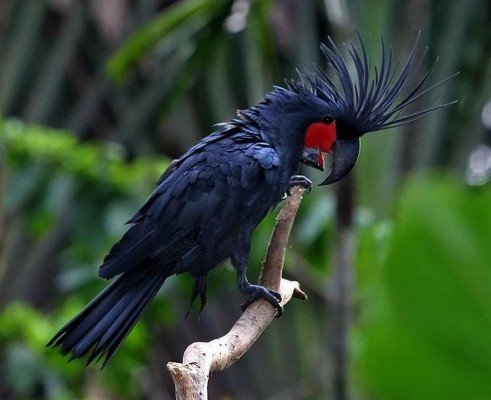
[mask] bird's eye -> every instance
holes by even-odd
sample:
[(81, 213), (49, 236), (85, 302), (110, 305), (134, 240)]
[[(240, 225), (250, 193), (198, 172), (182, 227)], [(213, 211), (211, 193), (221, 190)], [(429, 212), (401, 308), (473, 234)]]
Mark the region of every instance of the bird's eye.
[(332, 117), (328, 116), (327, 116), (323, 118), (322, 122), (327, 123), (325, 124), (329, 124), (333, 122), (335, 120)]

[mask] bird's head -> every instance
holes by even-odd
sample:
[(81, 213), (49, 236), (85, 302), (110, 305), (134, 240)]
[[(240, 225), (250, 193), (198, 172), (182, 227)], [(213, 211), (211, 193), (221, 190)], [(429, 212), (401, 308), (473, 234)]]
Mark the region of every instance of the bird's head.
[(419, 34), (403, 65), (394, 69), (392, 49), (387, 49), (382, 38), (380, 64), (371, 70), (365, 46), (358, 35), (358, 46), (350, 44), (347, 49), (354, 72), (350, 72), (349, 64), (339, 49), (329, 37), (327, 45), (321, 45), (321, 49), (334, 76), (332, 79), (326, 72), (318, 67), (315, 73), (302, 74), (299, 80), (287, 81), (289, 91), (302, 98), (304, 103), (314, 104), (318, 109), (318, 115), (309, 121), (304, 132), (304, 148), (302, 160), (306, 165), (324, 170), (323, 152), (331, 155), (332, 161), (330, 174), (320, 185), (326, 185), (339, 181), (352, 169), (357, 160), (360, 148), (360, 138), (364, 133), (400, 126), (415, 120), (432, 111), (454, 103), (437, 104), (427, 108), (407, 113), (408, 106), (452, 77), (431, 85), (427, 85), (430, 76), (436, 64), (418, 79), (416, 77), (418, 63), (415, 58), (419, 40)]

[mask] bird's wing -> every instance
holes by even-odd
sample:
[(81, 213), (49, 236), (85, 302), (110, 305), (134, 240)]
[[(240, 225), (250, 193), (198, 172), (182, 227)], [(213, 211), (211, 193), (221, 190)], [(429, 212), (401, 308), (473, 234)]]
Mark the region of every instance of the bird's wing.
[(280, 160), (274, 149), (265, 143), (238, 143), (230, 137), (200, 147), (183, 160), (178, 160), (173, 169), (159, 185), (135, 216), (130, 221), (132, 225), (119, 242), (115, 244), (104, 260), (99, 273), (101, 277), (110, 278), (134, 267), (148, 258), (159, 257), (175, 264), (166, 272), (170, 274), (184, 272), (196, 255), (200, 245), (210, 249), (240, 224), (251, 208), (268, 201), (273, 190), (263, 190), (277, 186)]

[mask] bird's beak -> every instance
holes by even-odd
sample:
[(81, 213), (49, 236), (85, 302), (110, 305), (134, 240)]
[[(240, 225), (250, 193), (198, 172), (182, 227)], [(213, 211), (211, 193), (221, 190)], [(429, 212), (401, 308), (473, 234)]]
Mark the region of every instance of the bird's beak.
[(329, 176), (321, 183), (318, 185), (326, 185), (334, 183), (340, 180), (350, 172), (357, 160), (360, 149), (360, 142), (359, 137), (355, 139), (347, 140), (336, 140), (332, 147), (332, 157), (333, 159)]
[(304, 148), (302, 155), (302, 157), (301, 162), (310, 167), (317, 169), (321, 171), (324, 171), (324, 159), (322, 154), (319, 149), (315, 148)]

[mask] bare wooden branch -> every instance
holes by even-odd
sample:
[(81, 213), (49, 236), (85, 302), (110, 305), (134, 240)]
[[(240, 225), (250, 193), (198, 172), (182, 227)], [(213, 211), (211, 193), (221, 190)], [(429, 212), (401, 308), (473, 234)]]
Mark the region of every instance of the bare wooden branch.
[[(237, 361), (254, 343), (274, 318), (276, 310), (269, 302), (261, 299), (250, 305), (227, 334), (209, 342), (196, 342), (192, 344), (185, 350), (182, 363), (168, 362), (167, 367), (174, 381), (176, 389), (176, 400), (207, 399), (208, 375), (222, 371)], [(308, 298), (300, 288), (299, 283), (282, 279), (282, 275), (285, 253), (292, 226), (305, 189), (298, 187), (294, 187), (277, 217), (274, 231), (266, 255), (259, 284), (277, 291), (282, 295), (282, 305), (286, 304), (293, 296), (304, 300)]]

